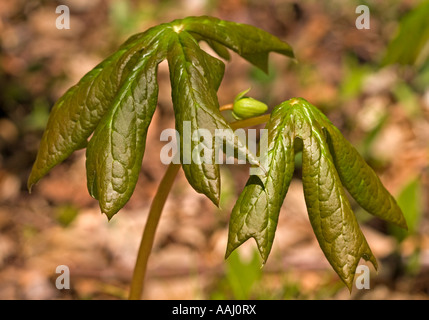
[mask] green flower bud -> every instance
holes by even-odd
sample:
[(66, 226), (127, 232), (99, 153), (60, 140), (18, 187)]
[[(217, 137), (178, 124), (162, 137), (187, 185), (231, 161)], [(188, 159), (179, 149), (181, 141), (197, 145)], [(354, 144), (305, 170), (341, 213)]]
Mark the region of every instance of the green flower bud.
[(236, 97), (233, 104), (233, 110), (232, 114), (236, 120), (240, 120), (258, 116), (264, 114), (268, 110), (268, 106), (264, 103), (250, 97), (244, 95), (251, 89), (248, 89), (239, 93)]

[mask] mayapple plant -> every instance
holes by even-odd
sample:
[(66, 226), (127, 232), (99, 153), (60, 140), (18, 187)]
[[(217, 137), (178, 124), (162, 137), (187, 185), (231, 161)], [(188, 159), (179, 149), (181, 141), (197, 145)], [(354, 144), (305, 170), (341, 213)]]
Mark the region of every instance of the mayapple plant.
[[(87, 184), (90, 195), (98, 200), (102, 212), (110, 219), (127, 203), (134, 191), (143, 158), (148, 128), (157, 105), (158, 90), (157, 67), (166, 58), (168, 62), (176, 129), (180, 135), (180, 148), (195, 148), (200, 141), (183, 141), (183, 125), (186, 121), (191, 123), (192, 130), (205, 129), (215, 135), (218, 128), (228, 133), (222, 138), (238, 153), (245, 154), (249, 163), (262, 169), (259, 174), (251, 175), (236, 203), (231, 215), (226, 256), (251, 237), (255, 239), (263, 261), (267, 261), (274, 239), (279, 213), (293, 175), (295, 153), (302, 152), (302, 177), (305, 199), (311, 224), (323, 252), (335, 271), (351, 291), (356, 266), (361, 258), (372, 262), (375, 268), (377, 263), (360, 229), (343, 188), (369, 213), (404, 228), (406, 223), (399, 207), (374, 172), (334, 125), (315, 107), (302, 98), (293, 98), (276, 106), (270, 114), (261, 115), (269, 109), (264, 103), (245, 96), (248, 90), (239, 93), (230, 108), (237, 121), (230, 123), (220, 113), (227, 108), (219, 107), (217, 92), (224, 74), (225, 63), (201, 49), (199, 42), (204, 41), (224, 60), (230, 60), (228, 48), (267, 73), (269, 52), (275, 52), (294, 59), (293, 51), (289, 44), (258, 28), (205, 16), (181, 19), (159, 25), (131, 37), (114, 53), (89, 72), (60, 98), (52, 109), (28, 183), (29, 189), (51, 170), (78, 149), (86, 147)], [(219, 205), (220, 189), (219, 165), (215, 161), (198, 163), (185, 161), (181, 155), (181, 164), (170, 164), (152, 203), (137, 257), (130, 293), (130, 299), (140, 299), (142, 291), (147, 262), (162, 209), (179, 168), (183, 169), (188, 182), (198, 192), (207, 196), (215, 205)], [(267, 150), (260, 150), (259, 156), (254, 155), (231, 130), (266, 123), (268, 146)]]

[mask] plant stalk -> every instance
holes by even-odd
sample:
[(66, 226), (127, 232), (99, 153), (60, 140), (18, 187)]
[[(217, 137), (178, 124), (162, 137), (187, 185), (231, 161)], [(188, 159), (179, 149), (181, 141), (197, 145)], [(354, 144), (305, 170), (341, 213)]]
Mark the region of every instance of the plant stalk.
[[(161, 215), (163, 208), (176, 176), (179, 170), (181, 165), (171, 163), (168, 167), (161, 181), (156, 194), (151, 205), (146, 223), (141, 240), (138, 252), (130, 288), (129, 300), (140, 300), (143, 292), (145, 276), (146, 274), (148, 260), (152, 249), (156, 231)], [(234, 130), (240, 128), (248, 127), (258, 125), (266, 122), (269, 120), (270, 114), (237, 121), (230, 123), (231, 128)]]
[(143, 290), (144, 284), (144, 280), (146, 272), (148, 259), (152, 248), (156, 231), (164, 205), (180, 167), (180, 165), (171, 163), (168, 167), (161, 181), (156, 194), (151, 205), (151, 206), (139, 248), (131, 285), (129, 296), (129, 300), (140, 300)]
[(221, 111), (232, 110), (233, 108), (233, 104), (231, 103), (232, 104), (227, 104), (220, 107), (219, 110), (219, 111), (223, 112)]

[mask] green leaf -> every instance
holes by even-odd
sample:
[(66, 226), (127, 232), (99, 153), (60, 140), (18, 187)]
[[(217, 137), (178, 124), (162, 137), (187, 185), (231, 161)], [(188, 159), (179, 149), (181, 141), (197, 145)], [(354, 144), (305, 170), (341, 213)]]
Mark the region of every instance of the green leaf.
[(398, 242), (402, 242), (406, 237), (411, 235), (415, 235), (418, 230), (420, 223), (423, 211), (424, 211), (421, 199), (422, 191), (422, 186), (421, 177), (414, 177), (402, 188), (397, 197), (397, 201), (398, 205), (403, 211), (409, 226), (408, 232), (395, 226), (392, 226), (388, 229), (390, 234), (394, 235)]
[(226, 254), (226, 258), (239, 246), (253, 236), (257, 244), (259, 251), (264, 262), (266, 261), (271, 250), (277, 225), (280, 209), (286, 195), (294, 170), (294, 162), (293, 131), (289, 130), (293, 123), (288, 111), (281, 107), (274, 110), (266, 127), (268, 131), (268, 149), (264, 155), (265, 159), (261, 161), (261, 165), (267, 163), (266, 174), (258, 176), (255, 175), (250, 177), (243, 191), (240, 195), (234, 207), (230, 218), (228, 244)]
[(359, 205), (369, 213), (386, 221), (394, 224), (402, 228), (407, 229), (407, 225), (401, 209), (393, 197), (386, 189), (373, 169), (369, 166), (358, 152), (344, 137), (338, 129), (331, 122), (328, 118), (315, 107), (303, 100), (303, 103), (309, 111), (311, 115), (323, 128), (332, 158), (336, 169), (343, 185)]
[(286, 43), (267, 32), (253, 26), (222, 20), (213, 17), (204, 16), (200, 17), (189, 17), (177, 22), (177, 25), (183, 25), (183, 30), (198, 34), (204, 38), (214, 41), (234, 51), (247, 60), (267, 73), (268, 67), (268, 56), (270, 52), (276, 52), (292, 58), (294, 58), (292, 48)]
[(351, 289), (356, 268), (361, 258), (368, 260), (377, 268), (377, 263), (360, 229), (343, 187), (347, 188), (360, 204), (379, 217), (391, 222), (404, 226), (405, 222), (402, 213), (393, 198), (384, 187), (373, 171), (333, 125), (320, 111), (302, 98), (293, 98), (275, 107), (267, 125), (269, 142), (267, 151), (260, 151), (268, 160), (268, 167), (266, 176), (251, 176), (232, 211), (230, 222), (226, 256), (251, 237), (255, 238), (262, 258), (266, 261), (272, 246), (278, 219), (279, 212), (285, 198), (294, 169), (294, 152), (302, 151), (302, 175), (304, 194), (310, 220), (318, 242), (328, 261), (346, 285)]
[(142, 55), (138, 64), (129, 76), (110, 106), (109, 110), (101, 120), (96, 129), (87, 149), (87, 183), (90, 194), (99, 201), (101, 210), (110, 218), (120, 210), (130, 198), (136, 185), (142, 162), (148, 128), (157, 104), (158, 93), (157, 76), (157, 66), (165, 57), (167, 53), (167, 45), (154, 47), (149, 47)]
[[(67, 158), (73, 151), (85, 147), (88, 138), (110, 106), (111, 102), (138, 62), (139, 56), (144, 48), (151, 43), (163, 29), (158, 27), (150, 29), (144, 33), (133, 36), (128, 40), (113, 54), (85, 75), (78, 84), (70, 88), (57, 102), (51, 112), (46, 129), (43, 135), (37, 157), (28, 181), (29, 189), (55, 166)], [(146, 40), (141, 42), (142, 37)]]
[(399, 63), (405, 65), (410, 64), (414, 64), (418, 65), (423, 63), (427, 60), (429, 53), (429, 28), (428, 24), (429, 8), (429, 1), (427, 0), (422, 2), (412, 10), (406, 14), (399, 24), (398, 32), (389, 44), (384, 59), (383, 57), (382, 65), (386, 65), (395, 63)]
[[(201, 49), (193, 38), (185, 32), (181, 32), (172, 37), (169, 47), (168, 59), (170, 71), (173, 105), (175, 111), (176, 127), (180, 135), (182, 167), (189, 182), (196, 191), (205, 194), (215, 205), (219, 205), (220, 185), (219, 166), (216, 160), (216, 144), (215, 138), (221, 129), (226, 135), (226, 141), (232, 143), (237, 152), (246, 153), (251, 163), (260, 163), (247, 150), (234, 134), (232, 130), (220, 112), (216, 93), (224, 72), (224, 64), (219, 60), (209, 55)], [(209, 155), (204, 153), (199, 164), (191, 153), (197, 149), (201, 142), (199, 138), (189, 137), (199, 129), (207, 130), (211, 140), (204, 139), (204, 152), (209, 151)], [(189, 124), (188, 132), (184, 129), (185, 123)]]
[(222, 58), (226, 60), (230, 60), (230, 56), (229, 52), (226, 47), (215, 41), (210, 39), (204, 39), (204, 37), (196, 33), (191, 32), (187, 32), (198, 42), (203, 41), (207, 43), (215, 53), (219, 55)]
[(305, 124), (296, 135), (303, 139), (302, 172), (303, 189), (307, 208), (312, 226), (319, 244), (327, 259), (333, 268), (351, 291), (356, 268), (362, 256), (365, 260), (370, 260), (377, 269), (377, 263), (360, 229), (343, 188), (330, 153), (322, 128), (310, 118), (306, 117), (303, 122)]
[(238, 250), (231, 255), (227, 262), (225, 277), (228, 283), (229, 288), (233, 294), (232, 298), (239, 300), (247, 300), (252, 299), (252, 294), (255, 289), (255, 286), (260, 279), (262, 274), (262, 271), (260, 267), (260, 259), (256, 250), (254, 250), (251, 259), (247, 261), (240, 256)]
[(327, 140), (334, 163), (342, 183), (359, 205), (369, 213), (373, 215), (396, 225), (407, 230), (407, 225), (404, 217), (402, 211), (393, 197), (384, 186), (377, 175), (357, 151), (344, 137), (337, 128), (330, 123), (328, 119), (324, 119), (320, 122), (325, 125), (325, 129), (327, 134)]
[(228, 50), (222, 45), (214, 40), (206, 39), (205, 41), (220, 57), (228, 61), (230, 60), (230, 55)]

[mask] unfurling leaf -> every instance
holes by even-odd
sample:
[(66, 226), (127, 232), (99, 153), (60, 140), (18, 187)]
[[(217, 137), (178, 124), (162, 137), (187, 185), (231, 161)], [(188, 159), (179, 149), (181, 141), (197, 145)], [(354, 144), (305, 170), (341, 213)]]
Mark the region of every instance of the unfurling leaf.
[[(63, 161), (74, 151), (87, 145), (87, 183), (90, 194), (99, 201), (101, 210), (110, 218), (127, 203), (135, 188), (144, 153), (147, 131), (157, 104), (158, 91), (157, 78), (157, 65), (166, 58), (169, 62), (173, 103), (176, 119), (176, 128), (182, 136), (184, 123), (189, 120), (192, 130), (204, 129), (216, 136), (215, 129), (224, 129), (223, 139), (234, 147), (236, 153), (243, 153), (251, 164), (260, 164), (234, 133), (219, 111), (217, 91), (224, 74), (224, 63), (200, 49), (197, 41), (206, 41), (224, 60), (229, 58), (228, 47), (262, 69), (266, 69), (268, 54), (274, 51), (293, 58), (292, 50), (288, 44), (262, 30), (251, 26), (224, 21), (204, 16), (177, 20), (154, 27), (129, 39), (113, 54), (88, 73), (62, 96), (54, 106), (41, 142), (38, 154), (28, 181), (29, 189), (55, 166)], [(220, 182), (219, 169), (214, 160), (216, 144), (211, 143), (207, 148), (213, 151), (209, 163), (182, 163), (186, 178), (196, 191), (204, 194), (218, 205)], [(192, 140), (180, 144), (182, 156), (184, 147), (195, 147), (197, 141)], [(91, 140), (87, 141), (93, 133)]]
[(251, 237), (255, 239), (262, 257), (266, 262), (273, 243), (279, 213), (294, 171), (294, 150), (302, 150), (303, 154), (302, 175), (304, 194), (310, 221), (320, 246), (330, 264), (351, 291), (356, 268), (361, 258), (370, 261), (377, 269), (377, 263), (358, 224), (345, 193), (344, 186), (361, 206), (374, 215), (405, 228), (406, 224), (402, 212), (394, 199), (382, 184), (374, 172), (334, 126), (317, 108), (300, 98), (294, 98), (275, 107), (266, 126), (268, 130), (268, 150), (259, 151), (267, 158), (267, 176), (251, 176), (232, 211), (230, 222), (228, 242), (226, 256)]

